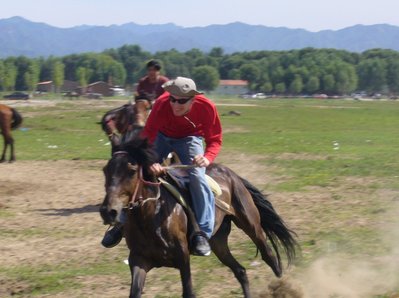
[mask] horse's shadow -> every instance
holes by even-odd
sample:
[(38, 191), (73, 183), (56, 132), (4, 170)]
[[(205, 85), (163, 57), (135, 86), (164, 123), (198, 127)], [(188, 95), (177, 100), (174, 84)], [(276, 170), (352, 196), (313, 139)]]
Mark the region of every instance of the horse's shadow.
[(58, 208), (40, 209), (36, 209), (36, 211), (40, 211), (43, 215), (48, 216), (70, 216), (73, 214), (81, 214), (86, 213), (99, 212), (100, 203), (95, 205), (88, 205), (78, 208), (64, 208), (56, 209)]

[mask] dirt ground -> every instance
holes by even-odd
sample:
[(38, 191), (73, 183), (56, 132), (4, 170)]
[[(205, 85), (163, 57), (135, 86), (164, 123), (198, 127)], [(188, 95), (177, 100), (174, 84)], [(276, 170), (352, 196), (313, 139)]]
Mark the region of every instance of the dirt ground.
[[(83, 268), (87, 265), (106, 260), (122, 263), (128, 253), (124, 243), (113, 249), (104, 248), (99, 244), (106, 229), (102, 223), (98, 209), (104, 195), (102, 168), (106, 161), (64, 161), (17, 161), (16, 163), (0, 165), (0, 225), (3, 236), (0, 240), (1, 253), (0, 258), (0, 266), (9, 268), (19, 266), (34, 267), (59, 266), (61, 271), (65, 264), (77, 264)], [(290, 225), (299, 228), (295, 231), (302, 235), (308, 234), (307, 223), (319, 202), (327, 201), (331, 194), (339, 190), (328, 190), (312, 189), (304, 194), (274, 194), (272, 201)], [(66, 289), (59, 293), (38, 296), (43, 297), (128, 297), (130, 275), (127, 269), (123, 279), (120, 274), (98, 274), (75, 276), (81, 287)], [(261, 292), (267, 290), (268, 284), (271, 280), (271, 288), (286, 288), (285, 293), (274, 297), (305, 297), (306, 286), (303, 281), (290, 279), (291, 272), (295, 272), (295, 268), (288, 271), (287, 278), (276, 282), (271, 271), (260, 259), (241, 255), (238, 260), (244, 260), (253, 290), (260, 297), (272, 297)], [(199, 285), (198, 297), (242, 297), (239, 285), (229, 270), (219, 264), (216, 268), (207, 269), (211, 277), (207, 280), (196, 280), (196, 272), (203, 270), (193, 265), (193, 283)], [(181, 289), (177, 270), (163, 268), (151, 271), (147, 278), (144, 297), (179, 297)], [(278, 178), (268, 175), (266, 170), (258, 167), (242, 167), (242, 164), (255, 164), (256, 158), (247, 161), (245, 156), (237, 156), (228, 160), (234, 170), (240, 170), (240, 174), (249, 179), (255, 184), (260, 185), (266, 181), (277, 183)], [(14, 294), (24, 297), (30, 297), (29, 284), (25, 281), (9, 277), (0, 270), (0, 297), (8, 297)], [(334, 279), (322, 269), (332, 265), (318, 262), (304, 278), (308, 278), (310, 274), (318, 276), (322, 281)], [(232, 236), (238, 255), (245, 236), (241, 231), (234, 230)], [(399, 198), (398, 192), (387, 192), (378, 194), (393, 200)], [(332, 297), (328, 295), (318, 295), (317, 286), (310, 284), (316, 292), (307, 297)], [(352, 186), (368, 183), (362, 180), (347, 182)], [(346, 295), (342, 291), (343, 295), (333, 297), (369, 297), (355, 294)], [(353, 220), (362, 224), (362, 216), (353, 216)], [(299, 206), (303, 212), (298, 216), (295, 206)], [(394, 267), (388, 274), (396, 274), (398, 268)], [(386, 262), (398, 261), (389, 257)], [(359, 189), (355, 189), (351, 192), (359, 194)], [(331, 208), (341, 208), (333, 204)]]

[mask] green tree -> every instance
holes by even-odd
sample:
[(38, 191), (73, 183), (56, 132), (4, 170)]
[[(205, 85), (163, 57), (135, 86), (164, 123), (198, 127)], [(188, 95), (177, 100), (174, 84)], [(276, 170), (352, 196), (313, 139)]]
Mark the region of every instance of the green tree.
[(204, 90), (209, 91), (213, 90), (218, 86), (219, 80), (219, 74), (217, 70), (217, 69), (211, 66), (200, 66), (195, 68), (194, 68), (192, 77), (193, 79), (196, 83), (198, 88)]
[(38, 61), (34, 60), (32, 60), (29, 65), (28, 68), (27, 73), (26, 71), (24, 75), (25, 79), (25, 83), (29, 91), (33, 91), (32, 92), (36, 90), (37, 84), (39, 82), (40, 70), (40, 66)]
[(87, 86), (88, 83), (89, 73), (88, 69), (84, 67), (78, 67), (76, 71), (76, 76), (80, 86), (83, 87)]
[(17, 75), (17, 68), (13, 62), (11, 61), (6, 61), (4, 64), (4, 69), (3, 86), (4, 90), (9, 91), (15, 90), (16, 81)]
[(291, 94), (300, 94), (303, 88), (303, 84), (302, 79), (300, 75), (295, 75), (294, 79), (291, 83), (289, 87), (289, 90)]
[(0, 62), (0, 90), (3, 90), (4, 87), (3, 86), (5, 72), (5, 68), (4, 63), (1, 59)]
[(209, 56), (217, 58), (222, 58), (224, 53), (223, 48), (219, 47), (214, 47), (214, 49), (213, 47), (209, 53)]
[(65, 68), (64, 64), (60, 61), (55, 61), (52, 68), (52, 80), (55, 87), (55, 90), (57, 93), (60, 92), (60, 89), (64, 82), (64, 68)]
[(284, 94), (286, 91), (286, 87), (284, 82), (280, 82), (276, 84), (275, 87), (275, 92), (278, 94)]
[(368, 91), (369, 93), (382, 91), (387, 85), (387, 68), (386, 63), (384, 60), (377, 58), (372, 58), (374, 59), (369, 59), (361, 61), (357, 67), (357, 71), (359, 79), (359, 85), (360, 89)]
[(267, 81), (268, 82), (265, 82), (261, 85), (259, 89), (260, 89), (260, 91), (265, 93), (269, 93), (273, 90), (273, 86), (271, 82)]
[(316, 76), (311, 76), (307, 82), (305, 88), (306, 92), (309, 92), (307, 93), (312, 94), (319, 90), (320, 86), (320, 81), (318, 77)]
[(110, 65), (109, 71), (109, 75), (110, 77), (111, 75), (113, 84), (117, 85), (122, 86), (125, 84), (126, 76), (126, 72), (122, 64), (116, 61), (112, 61), (114, 62)]
[(228, 75), (228, 79), (238, 80), (242, 78), (241, 77), (240, 70), (238, 69), (233, 69), (231, 70), (230, 70)]
[(247, 80), (250, 84), (253, 84), (257, 82), (260, 76), (260, 71), (258, 67), (252, 64), (248, 64), (248, 63), (243, 65), (239, 68), (240, 72), (240, 75), (243, 80)]
[(166, 71), (166, 75), (170, 78), (174, 78), (178, 76), (189, 77), (191, 76), (192, 67), (192, 61), (188, 57), (174, 49), (170, 50), (171, 51), (157, 53), (157, 56), (161, 56), (165, 66)]
[(335, 78), (336, 84), (335, 89), (335, 93), (340, 94), (349, 94), (355, 90), (356, 90), (357, 86), (357, 74), (356, 74), (354, 66), (350, 65), (346, 63), (342, 63), (341, 65), (337, 65), (337, 68)]
[(16, 79), (15, 88), (17, 90), (26, 90), (31, 89), (27, 86), (26, 82), (25, 75), (29, 70), (29, 67), (31, 63), (31, 59), (28, 58), (24, 56), (18, 56), (20, 57), (12, 58), (17, 69), (17, 75)]
[(90, 76), (90, 71), (85, 67), (78, 67), (76, 71), (76, 75), (79, 85), (82, 89), (82, 94), (85, 94), (87, 90), (88, 81)]
[(389, 91), (396, 94), (399, 93), (399, 57), (395, 59), (390, 59), (389, 64), (388, 62), (387, 77), (387, 82), (389, 89)]
[(236, 54), (237, 55), (227, 56), (221, 58), (219, 69), (220, 77), (223, 79), (229, 79), (229, 72), (233, 69), (238, 69), (245, 63), (245, 59), (240, 55)]
[(283, 81), (284, 75), (284, 69), (280, 66), (276, 66), (278, 67), (273, 67), (270, 72), (270, 78), (272, 83), (276, 85), (277, 84)]
[(322, 81), (323, 85), (322, 90), (327, 93), (334, 93), (335, 84), (335, 80), (334, 76), (330, 74), (327, 74), (323, 76), (323, 80)]

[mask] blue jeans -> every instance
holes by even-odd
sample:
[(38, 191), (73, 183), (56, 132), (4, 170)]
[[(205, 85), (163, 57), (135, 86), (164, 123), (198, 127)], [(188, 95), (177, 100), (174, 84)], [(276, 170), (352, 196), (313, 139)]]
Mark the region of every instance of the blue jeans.
[[(190, 183), (189, 187), (192, 200), (193, 210), (200, 229), (210, 238), (213, 232), (215, 217), (215, 198), (205, 178), (205, 168), (194, 168), (189, 170), (188, 171)], [(178, 139), (168, 137), (161, 133), (158, 133), (155, 143), (155, 147), (158, 154), (160, 163), (165, 159), (170, 152), (175, 152), (178, 156), (183, 164), (190, 165), (193, 163), (193, 157), (199, 154), (203, 155), (204, 153), (202, 138), (195, 136), (190, 136)]]

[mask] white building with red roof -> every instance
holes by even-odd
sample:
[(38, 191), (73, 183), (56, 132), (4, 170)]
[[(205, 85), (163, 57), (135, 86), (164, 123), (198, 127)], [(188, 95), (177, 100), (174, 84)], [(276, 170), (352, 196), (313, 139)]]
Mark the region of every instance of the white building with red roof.
[(235, 95), (245, 94), (249, 92), (248, 85), (248, 81), (244, 80), (220, 80), (219, 83), (218, 87), (213, 91), (218, 94)]

